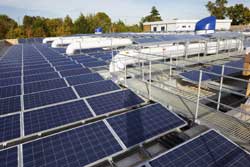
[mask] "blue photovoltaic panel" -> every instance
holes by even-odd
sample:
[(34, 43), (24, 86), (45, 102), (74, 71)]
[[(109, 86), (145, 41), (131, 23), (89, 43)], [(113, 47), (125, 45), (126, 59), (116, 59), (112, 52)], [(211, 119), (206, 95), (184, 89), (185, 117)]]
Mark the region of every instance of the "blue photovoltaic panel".
[(51, 67), (50, 64), (46, 63), (40, 65), (36, 65), (24, 66), (24, 68), (25, 72), (27, 70), (32, 70), (36, 69), (47, 68)]
[(121, 146), (120, 146), (111, 133), (102, 121), (87, 125), (48, 137), (28, 143), (23, 145), (23, 159), (24, 167), (31, 166), (38, 166), (45, 167), (49, 166), (53, 167), (57, 166), (59, 167), (63, 166), (82, 167), (93, 162), (111, 155), (122, 150)]
[(93, 62), (85, 63), (81, 63), (86, 67), (90, 67), (88, 68), (95, 67), (105, 66), (108, 64), (106, 62), (102, 61), (95, 61)]
[(0, 99), (0, 115), (8, 114), (10, 113), (17, 112), (21, 110), (21, 106), (20, 97), (18, 96), (16, 97), (12, 97), (8, 98)]
[(67, 85), (63, 79), (51, 79), (53, 80), (49, 80), (43, 81), (35, 82), (24, 84), (24, 90), (25, 94), (34, 93), (32, 92), (37, 92), (41, 91), (54, 89), (58, 88), (67, 87)]
[(129, 90), (125, 90), (123, 91), (117, 92), (99, 96), (87, 99), (88, 102), (94, 111), (97, 115), (101, 115), (110, 112), (125, 108), (134, 106), (144, 102), (141, 98), (136, 95), (136, 94)]
[(224, 137), (219, 134), (216, 131), (212, 130), (208, 132), (190, 141), (189, 141), (178, 147), (173, 149), (151, 161), (150, 164), (153, 167), (166, 167), (166, 166), (170, 167), (174, 166), (175, 167), (184, 167), (182, 166), (191, 167), (195, 166), (199, 167), (201, 166), (204, 167), (210, 167), (214, 166), (223, 167), (249, 167), (250, 161), (250, 155)]
[(26, 83), (38, 81), (47, 80), (51, 79), (60, 78), (57, 72), (53, 72), (51, 73), (47, 73), (35, 75), (29, 76), (24, 76), (24, 82)]
[(61, 102), (74, 99), (76, 98), (76, 96), (71, 88), (62, 88), (60, 89), (52, 90), (48, 91), (35, 93), (31, 94), (28, 94), (24, 95), (24, 105), (25, 109), (28, 109), (42, 106), (55, 103)]
[(61, 71), (73, 69), (81, 68), (83, 67), (79, 64), (74, 64), (70, 65), (60, 66), (56, 67), (57, 72), (58, 71)]
[[(211, 80), (211, 79), (215, 80), (220, 78), (220, 76), (217, 76), (222, 74), (222, 65), (216, 65), (205, 68), (202, 69), (200, 69), (204, 71), (202, 75), (202, 81), (204, 81)], [(224, 64), (225, 66), (224, 71), (224, 75), (233, 75), (233, 74), (241, 72), (243, 67), (244, 61), (245, 60), (241, 59), (237, 61), (232, 61), (225, 64)], [(199, 81), (199, 77), (200, 73), (198, 70), (194, 70), (192, 71), (186, 72), (179, 74), (183, 77), (189, 80), (197, 82)], [(239, 69), (235, 69), (235, 68), (241, 68)], [(209, 73), (204, 73), (206, 72), (211, 72)], [(211, 73), (216, 73), (214, 74), (209, 74)], [(231, 67), (236, 67), (234, 68)], [(217, 74), (219, 75), (216, 75)]]
[[(199, 82), (199, 78), (200, 72), (197, 70), (192, 70), (194, 71), (190, 71), (179, 74), (186, 79), (191, 81), (198, 82)], [(202, 77), (201, 81), (206, 81), (211, 79), (211, 76), (205, 73), (202, 73)]]
[(16, 78), (12, 78), (0, 79), (0, 87), (10, 86), (13, 85), (17, 85), (21, 83), (21, 77), (14, 77)]
[(21, 95), (21, 85), (12, 85), (14, 86), (2, 87), (0, 89), (0, 98), (12, 97), (13, 96)]
[(42, 131), (60, 126), (71, 123), (89, 118), (93, 116), (83, 100), (79, 100), (81, 101), (77, 101), (64, 104), (46, 108), (42, 109), (35, 110), (30, 112), (26, 112), (24, 113), (24, 117), (25, 135), (28, 135), (37, 132)]
[(0, 73), (13, 72), (21, 71), (21, 67), (15, 67), (5, 68), (1, 68), (1, 65), (0, 68)]
[(14, 115), (13, 115), (5, 117), (1, 117), (0, 120), (0, 142), (2, 142), (6, 141), (20, 137), (20, 115), (18, 114)]
[(6, 78), (17, 77), (21, 76), (21, 71), (17, 71), (19, 72), (13, 72), (1, 73), (0, 71), (0, 78), (2, 79)]
[(91, 71), (89, 69), (85, 68), (78, 68), (80, 69), (75, 69), (64, 71), (62, 71), (60, 72), (63, 77), (66, 77), (71, 76), (84, 74), (91, 73)]
[(3, 150), (0, 151), (0, 166), (3, 167), (18, 167), (18, 151), (17, 147), (12, 147), (14, 148), (11, 148)]
[(72, 65), (77, 64), (73, 61), (69, 60), (66, 61), (54, 63), (52, 63), (54, 67), (55, 66), (56, 67), (61, 66)]
[(129, 147), (138, 144), (155, 136), (159, 135), (163, 133), (183, 126), (187, 123), (181, 119), (158, 103), (153, 105), (147, 106), (133, 111), (128, 113), (123, 114), (107, 119), (107, 120), (112, 127), (126, 146)]
[(44, 73), (54, 72), (55, 70), (51, 67), (47, 68), (36, 69), (24, 71), (24, 75), (27, 75), (25, 76), (30, 75), (35, 75), (39, 74)]
[(75, 86), (75, 88), (80, 97), (84, 97), (98, 94), (103, 93), (120, 89), (113, 81), (109, 80), (104, 80), (106, 81), (101, 81), (93, 83), (86, 84), (82, 85)]
[(90, 74), (79, 75), (75, 76), (69, 77), (66, 78), (67, 82), (71, 85), (77, 85), (87, 83), (99, 81), (103, 80), (103, 78), (97, 73), (92, 73)]

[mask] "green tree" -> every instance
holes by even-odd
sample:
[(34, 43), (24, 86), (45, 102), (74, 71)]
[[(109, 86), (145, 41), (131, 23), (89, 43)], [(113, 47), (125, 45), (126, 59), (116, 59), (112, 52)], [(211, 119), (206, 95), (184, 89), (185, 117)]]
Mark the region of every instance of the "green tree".
[(10, 39), (21, 38), (25, 38), (24, 30), (23, 26), (20, 26), (15, 28), (9, 29), (11, 30), (7, 33), (6, 38)]
[(87, 21), (84, 15), (81, 13), (79, 17), (78, 17), (74, 23), (73, 30), (73, 31), (75, 34), (88, 33), (89, 28), (87, 22)]
[(0, 39), (2, 39), (6, 38), (6, 36), (9, 30), (14, 29), (17, 27), (17, 23), (12, 19), (10, 18), (6, 15), (0, 15)]
[(59, 18), (54, 18), (56, 19), (46, 19), (46, 25), (45, 29), (49, 30), (48, 31), (48, 35), (51, 36), (57, 36), (62, 35), (59, 33), (62, 33), (58, 30), (63, 26), (63, 20)]
[(237, 4), (233, 6), (232, 6), (227, 9), (227, 14), (230, 19), (232, 19), (232, 24), (235, 25), (242, 25), (249, 24), (250, 22), (250, 9), (246, 7), (242, 4)]
[(226, 17), (227, 12), (227, 8), (226, 6), (228, 2), (227, 0), (217, 0), (214, 2), (209, 1), (206, 6), (206, 7), (212, 16), (214, 16), (218, 19), (225, 19)]
[(101, 27), (103, 28), (103, 32), (110, 32), (112, 23), (110, 18), (106, 13), (102, 12), (98, 12), (95, 16), (94, 19), (97, 26), (97, 27)]
[(123, 21), (119, 20), (118, 22), (113, 23), (112, 29), (114, 29), (111, 31), (116, 32), (128, 32), (128, 28)]
[(142, 18), (142, 22), (149, 22), (162, 21), (162, 19), (160, 15), (158, 10), (157, 10), (155, 6), (153, 6), (151, 10), (150, 15), (147, 16)]
[(70, 16), (68, 14), (64, 19), (63, 25), (64, 33), (63, 35), (68, 35), (72, 34), (73, 30), (73, 22)]

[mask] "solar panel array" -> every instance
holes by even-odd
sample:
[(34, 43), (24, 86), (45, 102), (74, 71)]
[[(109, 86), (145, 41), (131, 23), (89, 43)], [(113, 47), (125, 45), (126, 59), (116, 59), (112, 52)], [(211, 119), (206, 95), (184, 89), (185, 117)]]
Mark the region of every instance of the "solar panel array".
[[(88, 108), (86, 102), (80, 98), (116, 91), (120, 89), (117, 85), (110, 80), (105, 80), (98, 74), (93, 72), (70, 57), (63, 55), (58, 51), (50, 48), (46, 45), (38, 44), (24, 44), (10, 47), (0, 60), (0, 77), (0, 115), (1, 123), (0, 142), (7, 142), (19, 138), (23, 135), (28, 135), (56, 128), (92, 117), (94, 116)], [(90, 59), (86, 57), (85, 60)], [(45, 121), (50, 120), (51, 122)], [(80, 108), (75, 108), (76, 106)]]
[[(222, 66), (220, 65), (216, 65), (205, 68), (199, 69), (205, 72), (202, 74), (202, 78), (201, 81), (216, 80), (220, 78), (221, 77), (217, 75), (221, 75), (222, 71)], [(240, 72), (242, 72), (244, 61), (243, 59), (239, 59), (241, 60), (233, 61), (223, 64), (225, 65), (224, 70), (224, 75), (232, 75), (236, 74)], [(180, 74), (180, 76), (186, 79), (191, 81), (198, 82), (199, 80), (199, 78), (200, 72), (196, 70), (192, 70), (192, 71), (185, 72)], [(211, 73), (215, 73), (213, 74), (209, 74)], [(210, 73), (206, 73), (207, 72), (208, 72)]]
[[(18, 140), (22, 137), (27, 137), (25, 143), (20, 144), (6, 149), (0, 150), (0, 166), (12, 167), (21, 166), (27, 167), (32, 166), (71, 166), (78, 167), (86, 165), (126, 150), (131, 147), (169, 132), (186, 125), (185, 121), (159, 104), (148, 105), (141, 108), (140, 105), (145, 101), (129, 89), (122, 89), (110, 80), (105, 80), (98, 74), (92, 71), (90, 67), (100, 67), (104, 66), (100, 62), (108, 63), (112, 57), (111, 53), (102, 51), (97, 53), (90, 53), (79, 56), (71, 57), (61, 54), (62, 50), (51, 49), (47, 45), (37, 44), (24, 44), (11, 47), (0, 60), (0, 77), (0, 99), (0, 144), (11, 142), (14, 139)], [(97, 116), (111, 114), (116, 113), (116, 116), (111, 116), (97, 120)], [(43, 137), (39, 137), (38, 134), (48, 131), (50, 135)], [(92, 119), (91, 123), (79, 126), (79, 123)], [(37, 135), (37, 140), (28, 137), (33, 135)], [(121, 110), (127, 111), (125, 113), (117, 115)], [(137, 109), (131, 111), (136, 105)], [(92, 66), (86, 66), (89, 62)]]
[(150, 161), (150, 165), (153, 167), (184, 167), (182, 166), (190, 167), (197, 166), (208, 167), (217, 166), (230, 167), (237, 166), (244, 167), (248, 167), (250, 163), (250, 154), (244, 151), (233, 143), (215, 131), (211, 130), (204, 134), (192, 140), (187, 142), (180, 146), (169, 151)]

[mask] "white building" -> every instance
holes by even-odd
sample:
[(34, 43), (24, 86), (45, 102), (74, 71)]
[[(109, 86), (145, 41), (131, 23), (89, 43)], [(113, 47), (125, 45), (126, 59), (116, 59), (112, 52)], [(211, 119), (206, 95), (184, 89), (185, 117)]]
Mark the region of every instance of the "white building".
[[(196, 23), (200, 20), (170, 20), (168, 21), (150, 22), (146, 22), (143, 24), (144, 32), (172, 32), (190, 31), (194, 31), (195, 29)], [(217, 20), (216, 23), (216, 30), (228, 30), (230, 29), (232, 20)]]

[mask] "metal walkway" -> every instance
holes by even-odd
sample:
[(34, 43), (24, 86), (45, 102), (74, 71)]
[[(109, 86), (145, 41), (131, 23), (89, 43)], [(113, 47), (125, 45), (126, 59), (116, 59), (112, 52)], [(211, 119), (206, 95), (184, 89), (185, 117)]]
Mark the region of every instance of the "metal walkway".
[[(250, 151), (250, 124), (242, 122), (236, 118), (232, 117), (220, 112), (216, 112), (216, 110), (200, 104), (199, 109), (198, 118), (201, 124), (205, 125), (211, 128), (214, 128), (218, 130), (243, 147)], [(186, 117), (192, 120), (194, 118), (196, 106), (196, 101), (191, 100), (189, 98), (185, 98), (185, 96), (175, 94), (160, 88), (152, 85), (151, 92), (151, 99), (160, 103), (165, 106), (170, 107), (174, 110), (173, 111)], [(127, 87), (128, 87), (144, 97), (148, 97), (149, 91), (149, 84), (140, 80), (132, 79), (127, 79)]]

